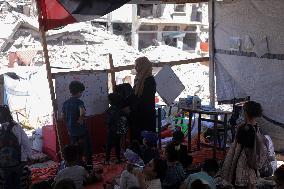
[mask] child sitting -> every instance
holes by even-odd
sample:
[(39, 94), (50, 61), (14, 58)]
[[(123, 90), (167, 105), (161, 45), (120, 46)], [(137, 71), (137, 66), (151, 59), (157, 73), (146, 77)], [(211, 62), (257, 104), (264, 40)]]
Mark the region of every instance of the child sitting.
[(214, 180), (214, 176), (215, 176), (219, 169), (219, 166), (216, 160), (212, 159), (208, 159), (210, 160), (206, 160), (202, 168), (201, 172), (195, 173), (196, 174), (191, 174), (186, 180), (182, 186), (181, 189), (190, 189), (193, 182), (199, 179), (200, 180), (204, 183), (205, 183), (212, 189), (216, 189), (216, 185)]
[(166, 189), (178, 189), (185, 178), (185, 174), (183, 168), (181, 164), (178, 160), (178, 153), (175, 147), (176, 147), (175, 144), (171, 143), (169, 143), (166, 148), (166, 153), (167, 165), (168, 165), (165, 178), (162, 183), (163, 188)]
[(205, 183), (203, 183), (205, 182), (198, 179), (194, 181), (193, 181), (190, 186), (190, 189), (212, 189)]
[(187, 171), (188, 167), (191, 166), (192, 162), (192, 156), (188, 155), (188, 153), (187, 146), (183, 144), (184, 139), (184, 135), (182, 131), (178, 130), (173, 133), (173, 137), (172, 141), (175, 145), (177, 150), (178, 156), (178, 160), (182, 165), (185, 171)]
[(149, 163), (152, 159), (159, 158), (160, 154), (159, 155), (159, 150), (157, 148), (157, 141), (158, 137), (157, 134), (150, 131), (142, 131), (141, 135), (143, 138), (143, 145), (141, 147), (141, 157), (145, 164)]
[(72, 145), (69, 145), (64, 148), (63, 155), (67, 167), (62, 170), (58, 172), (57, 176), (55, 178), (55, 185), (60, 181), (64, 179), (70, 179), (75, 183), (76, 189), (81, 189), (83, 188), (83, 184), (86, 180), (88, 176), (88, 173), (84, 167), (76, 165), (78, 157), (77, 159), (77, 157), (78, 155), (76, 146)]
[(142, 189), (162, 189), (161, 181), (164, 180), (166, 171), (167, 169), (167, 164), (165, 160), (159, 159), (152, 159), (144, 168), (143, 173), (139, 172), (141, 173), (137, 175), (140, 185)]
[(120, 180), (120, 189), (128, 189), (132, 187), (140, 187), (138, 179), (136, 176), (137, 172), (142, 172), (142, 168), (144, 167), (143, 159), (142, 161), (139, 156), (131, 150), (127, 149), (125, 153), (125, 157), (127, 160), (127, 169), (122, 172)]
[(107, 136), (106, 153), (106, 157), (105, 164), (109, 164), (111, 150), (114, 145), (115, 149), (115, 151), (117, 160), (116, 164), (121, 162), (120, 152), (121, 154), (121, 136), (127, 133), (127, 119), (125, 114), (127, 114), (122, 111), (123, 104), (123, 100), (118, 94), (112, 93), (108, 95), (108, 97), (110, 105), (112, 105), (110, 107), (107, 111)]

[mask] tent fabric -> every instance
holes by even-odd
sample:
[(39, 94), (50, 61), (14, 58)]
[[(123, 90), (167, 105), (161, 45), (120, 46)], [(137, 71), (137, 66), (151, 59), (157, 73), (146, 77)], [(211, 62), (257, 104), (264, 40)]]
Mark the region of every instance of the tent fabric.
[(128, 2), (130, 0), (103, 0), (105, 1), (98, 0), (94, 0), (84, 1), (80, 0), (76, 1), (70, 0), (38, 0), (41, 12), (40, 23), (44, 27), (45, 31), (77, 22), (89, 20), (100, 17), (104, 15), (117, 9)]
[[(266, 117), (279, 123), (284, 123), (284, 117), (282, 116), (284, 109), (284, 87), (283, 83), (284, 77), (284, 63), (283, 59), (284, 51), (284, 24), (283, 26), (284, 16), (282, 13), (284, 6), (283, 1), (279, 0), (272, 1), (268, 0), (236, 0), (232, 1), (216, 2), (215, 7), (215, 47), (216, 77), (216, 89), (218, 101), (249, 96), (254, 100), (261, 103)], [(266, 37), (269, 50), (261, 57), (257, 56), (255, 52), (246, 50), (244, 42), (247, 35), (249, 36), (254, 46), (261, 42)], [(238, 38), (240, 41), (239, 51), (238, 49), (231, 50), (232, 45), (229, 40), (232, 38)]]
[[(30, 70), (15, 70), (16, 75), (13, 79), (11, 74), (4, 74), (4, 103), (8, 105), (13, 113), (19, 113), (23, 115), (19, 117), (15, 116), (14, 119), (18, 121), (23, 122), (28, 121), (30, 125), (35, 128), (40, 127), (46, 124), (50, 124), (52, 108), (51, 103), (49, 90), (45, 68), (42, 67), (34, 71)], [(27, 68), (31, 69), (30, 67)]]

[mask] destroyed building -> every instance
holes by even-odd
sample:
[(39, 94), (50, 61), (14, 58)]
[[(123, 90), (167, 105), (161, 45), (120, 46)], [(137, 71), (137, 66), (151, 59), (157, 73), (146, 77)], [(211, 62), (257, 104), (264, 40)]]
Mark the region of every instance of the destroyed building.
[(163, 44), (175, 47), (193, 53), (198, 53), (202, 55), (207, 55), (208, 49), (208, 7), (207, 3), (202, 3), (190, 4), (185, 4), (127, 4), (107, 15), (93, 21), (95, 23), (99, 23), (104, 25), (113, 33), (119, 35), (123, 35), (130, 45), (131, 44), (135, 48), (140, 50), (149, 47), (149, 46)]

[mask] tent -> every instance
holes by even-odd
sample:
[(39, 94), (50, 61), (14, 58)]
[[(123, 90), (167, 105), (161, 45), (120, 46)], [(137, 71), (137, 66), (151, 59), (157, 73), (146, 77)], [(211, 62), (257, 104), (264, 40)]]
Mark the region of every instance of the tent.
[[(210, 69), (210, 81), (211, 103), (214, 104), (215, 100), (215, 75), (216, 77), (216, 89), (218, 101), (250, 96), (252, 100), (260, 102), (263, 107), (265, 120), (268, 126), (263, 128), (272, 138), (276, 144), (276, 150), (281, 152), (281, 145), (283, 141), (280, 134), (284, 133), (284, 117), (282, 116), (284, 95), (283, 85), (284, 73), (284, 63), (283, 65), (284, 55), (282, 51), (284, 43), (282, 38), (284, 26), (282, 24), (284, 17), (281, 12), (284, 7), (283, 1), (279, 0), (233, 0), (209, 0), (210, 14), (210, 56), (211, 60)], [(165, 0), (154, 2), (189, 3), (205, 2), (205, 0)], [(47, 56), (47, 47), (44, 50)], [(48, 63), (47, 70), (50, 70)]]
[(283, 151), (284, 119), (283, 115), (284, 109), (284, 45), (283, 41), (284, 37), (284, 28), (283, 24), (284, 18), (282, 11), (284, 7), (284, 2), (280, 0), (238, 0), (230, 1), (225, 0), (221, 1), (214, 1), (212, 8), (211, 23), (214, 23), (212, 30), (214, 53), (211, 57), (214, 58), (216, 81), (216, 89), (218, 101), (249, 96), (253, 100), (260, 102), (263, 107), (264, 119), (262, 122), (262, 130), (271, 136), (275, 143), (277, 151)]

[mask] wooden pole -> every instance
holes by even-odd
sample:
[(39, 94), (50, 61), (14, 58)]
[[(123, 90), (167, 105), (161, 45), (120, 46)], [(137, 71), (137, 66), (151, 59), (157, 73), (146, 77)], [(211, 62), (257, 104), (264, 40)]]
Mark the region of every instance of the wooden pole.
[(59, 145), (59, 156), (62, 160), (62, 152), (61, 133), (61, 129), (58, 125), (58, 121), (57, 123), (58, 118), (57, 114), (58, 110), (57, 103), (56, 101), (54, 88), (52, 78), (51, 69), (49, 59), (48, 51), (47, 46), (45, 33), (43, 27), (40, 27), (40, 31), (41, 35), (43, 49), (45, 62), (46, 65), (47, 77), (49, 85), (50, 93), (52, 102), (53, 112), (53, 119), (56, 131), (58, 143)]
[(208, 4), (209, 8), (209, 55), (210, 53), (209, 58), (210, 62), (209, 63), (209, 82), (210, 100), (210, 106), (213, 108), (215, 108), (215, 56), (214, 51), (215, 47), (214, 32), (214, 14), (215, 16), (214, 9), (214, 0), (210, 0)]
[(111, 78), (112, 88), (114, 92), (116, 86), (115, 75), (115, 68), (113, 62), (112, 54), (109, 54), (109, 58), (110, 70)]
[(63, 159), (62, 158), (62, 155), (61, 130), (58, 126), (58, 121), (57, 123), (58, 118), (57, 113), (58, 108), (55, 96), (55, 92), (53, 84), (52, 77), (51, 68), (49, 58), (47, 44), (44, 25), (43, 27), (42, 22), (43, 15), (42, 17), (42, 15), (40, 3), (37, 0), (37, 7), (39, 19), (39, 31), (40, 33), (43, 50), (46, 68), (47, 73), (47, 77), (49, 85), (50, 92), (53, 110), (53, 121), (55, 126), (57, 138), (59, 146), (59, 158)]

